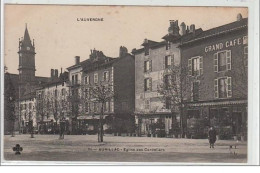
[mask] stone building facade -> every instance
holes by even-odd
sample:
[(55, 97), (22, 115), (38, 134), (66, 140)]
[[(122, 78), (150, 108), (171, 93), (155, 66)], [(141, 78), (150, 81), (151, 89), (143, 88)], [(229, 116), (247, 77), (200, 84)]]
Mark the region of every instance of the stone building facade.
[(94, 99), (91, 94), (91, 89), (96, 86), (100, 86), (109, 87), (112, 91), (114, 96), (104, 104), (103, 112), (104, 124), (104, 131), (108, 133), (116, 132), (114, 133), (130, 132), (134, 125), (134, 121), (132, 117), (134, 106), (134, 57), (127, 53), (127, 49), (125, 47), (121, 47), (118, 59), (105, 56), (102, 51), (92, 50), (88, 59), (80, 62), (80, 57), (75, 57), (75, 65), (68, 67), (70, 79), (70, 89), (73, 95), (74, 101), (79, 101), (77, 105), (75, 105), (75, 111), (78, 110), (75, 114), (73, 127), (75, 127), (74, 131), (78, 134), (92, 133), (96, 133), (100, 119), (102, 104)]
[(156, 124), (160, 127), (161, 135), (165, 136), (170, 134), (172, 127), (173, 122), (180, 122), (180, 111), (175, 111), (170, 108), (171, 103), (167, 102), (165, 98), (158, 92), (158, 88), (160, 84), (164, 83), (167, 76), (168, 71), (174, 67), (180, 65), (181, 56), (179, 46), (183, 38), (187, 39), (193, 37), (202, 31), (201, 29), (195, 30), (195, 25), (191, 25), (190, 30), (183, 22), (179, 28), (178, 21), (170, 21), (170, 26), (168, 30), (168, 34), (163, 37), (164, 41), (160, 42), (150, 41), (152, 40), (145, 39), (142, 45), (144, 47), (140, 49), (134, 49), (132, 53), (134, 54), (135, 58), (135, 116), (136, 124), (138, 124), (138, 131), (139, 135), (155, 135), (157, 127), (153, 128)]
[[(185, 110), (184, 115), (187, 121), (186, 127), (187, 135), (195, 137), (196, 133), (192, 130), (205, 134), (197, 137), (206, 137), (206, 127), (213, 126), (218, 129), (218, 131), (220, 138), (227, 139), (235, 136), (239, 138), (245, 139), (247, 126), (247, 85), (248, 75), (247, 71), (248, 45), (247, 39), (248, 31), (247, 25), (248, 19), (238, 15), (237, 21), (224, 25), (204, 31), (196, 37), (187, 41), (183, 41), (180, 46), (181, 50), (181, 64), (188, 69), (188, 74), (184, 81), (189, 81), (183, 89), (185, 96)], [(195, 126), (196, 122), (200, 118), (200, 129), (192, 129), (191, 126)]]
[(36, 98), (35, 104), (37, 116), (37, 128), (40, 134), (41, 133), (58, 133), (59, 129), (60, 120), (64, 117), (67, 121), (67, 125), (66, 130), (69, 131), (69, 118), (71, 114), (70, 114), (68, 98), (69, 97), (68, 82), (68, 72), (66, 72), (58, 74), (58, 69), (51, 69), (51, 75), (50, 80), (49, 82), (42, 85), (36, 89), (35, 99)]

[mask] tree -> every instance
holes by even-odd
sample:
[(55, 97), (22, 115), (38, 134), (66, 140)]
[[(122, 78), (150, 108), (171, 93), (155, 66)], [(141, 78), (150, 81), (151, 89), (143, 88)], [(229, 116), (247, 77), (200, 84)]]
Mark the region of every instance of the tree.
[(76, 130), (76, 120), (78, 116), (79, 116), (82, 109), (81, 109), (82, 107), (81, 102), (82, 104), (82, 86), (79, 85), (81, 84), (75, 84), (70, 86), (67, 94), (67, 98), (68, 104), (67, 113), (72, 119), (72, 123), (71, 125), (72, 129), (72, 133), (77, 133)]
[(54, 130), (55, 132), (57, 128), (57, 124), (59, 123), (57, 123), (60, 118), (60, 114), (58, 114), (59, 108), (59, 102), (58, 95), (58, 91), (56, 88), (54, 91), (54, 94), (51, 94), (50, 98), (50, 102), (51, 106), (49, 107), (51, 107), (51, 111), (53, 114), (54, 118), (56, 122), (56, 125)]
[(5, 81), (4, 92), (5, 100), (4, 104), (5, 108), (5, 118), (6, 120), (11, 122), (11, 132), (13, 138), (14, 136), (14, 134), (15, 122), (17, 118), (15, 112), (15, 98), (16, 100), (15, 93), (15, 89), (12, 81), (8, 72), (6, 72), (5, 75)]
[(173, 121), (172, 125), (175, 126), (172, 128), (178, 130), (178, 125), (176, 117), (176, 114), (180, 113), (180, 123), (181, 133), (183, 137), (185, 129), (184, 128), (185, 120), (183, 116), (184, 102), (184, 96), (186, 95), (185, 88), (188, 84), (189, 81), (187, 77), (187, 72), (186, 68), (182, 67), (179, 65), (172, 65), (172, 66), (166, 69), (165, 70), (163, 74), (163, 82), (160, 83), (157, 88), (158, 93), (161, 95), (161, 100), (165, 102), (166, 108), (170, 110), (173, 116)]
[(103, 142), (103, 133), (104, 135), (103, 126), (103, 120), (105, 104), (108, 102), (114, 101), (113, 100), (115, 95), (114, 94), (113, 86), (112, 84), (108, 84), (103, 82), (101, 82), (93, 86), (91, 86), (89, 87), (90, 93), (90, 98), (93, 99), (94, 102), (101, 104), (100, 115), (99, 120), (98, 137), (98, 142)]
[[(47, 116), (48, 112), (47, 103), (48, 105), (48, 99), (43, 90), (39, 90), (36, 95), (36, 98), (37, 96), (35, 107), (36, 105), (36, 114), (39, 115), (40, 115), (41, 119), (41, 121), (40, 119), (41, 125), (45, 124), (44, 123), (44, 117)], [(42, 126), (40, 126), (42, 127), (44, 126)]]

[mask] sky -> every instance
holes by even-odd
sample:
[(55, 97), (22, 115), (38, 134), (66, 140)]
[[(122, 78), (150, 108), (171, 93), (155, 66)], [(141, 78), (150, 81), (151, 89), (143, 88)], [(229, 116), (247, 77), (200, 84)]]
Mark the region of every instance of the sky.
[[(209, 7), (155, 7), (133, 6), (77, 6), (55, 5), (5, 5), (4, 12), (4, 63), (8, 68), (8, 72), (18, 74), (18, 39), (24, 36), (25, 26), (26, 22), (31, 39), (35, 39), (35, 44), (36, 54), (35, 58), (36, 64), (36, 75), (50, 77), (50, 69), (59, 69), (63, 68), (63, 72), (68, 67), (74, 64), (74, 57), (79, 55), (81, 61), (86, 60), (89, 56), (91, 48), (102, 51), (107, 57), (119, 57), (119, 47), (123, 46), (127, 47), (129, 52), (134, 48), (141, 48), (142, 43), (145, 38), (156, 41), (162, 41), (162, 37), (167, 34), (169, 25), (169, 20), (178, 20), (180, 25), (181, 21), (188, 25), (195, 24), (196, 29), (201, 28), (205, 30), (235, 21), (238, 13), (241, 13), (243, 17), (248, 17), (248, 13), (247, 8)], [(104, 18), (103, 22), (91, 21), (77, 21), (77, 18), (93, 18)]]

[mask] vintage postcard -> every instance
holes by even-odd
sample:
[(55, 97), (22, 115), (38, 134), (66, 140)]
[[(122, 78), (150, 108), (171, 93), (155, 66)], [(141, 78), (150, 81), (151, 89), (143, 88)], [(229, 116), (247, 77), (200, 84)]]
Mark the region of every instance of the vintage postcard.
[(165, 6), (57, 5), (4, 4), (4, 45), (3, 70), (4, 84), (3, 88), (4, 98), (2, 122), (3, 130), (2, 163), (32, 163), (41, 164), (43, 160), (51, 164), (75, 162), (86, 163), (119, 163), (176, 164), (180, 163), (189, 164), (203, 163), (208, 164), (247, 164), (250, 159), (249, 151), (250, 135), (248, 93), (250, 89), (248, 85), (248, 75), (250, 67), (249, 53), (251, 49), (249, 29), (249, 10), (247, 6)]

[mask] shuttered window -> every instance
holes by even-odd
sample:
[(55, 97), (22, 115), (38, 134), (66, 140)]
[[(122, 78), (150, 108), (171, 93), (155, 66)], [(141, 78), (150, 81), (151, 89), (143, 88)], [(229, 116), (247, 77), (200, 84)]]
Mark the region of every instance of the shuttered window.
[(228, 98), (232, 97), (232, 82), (231, 77), (222, 77), (224, 78), (219, 78), (214, 80), (214, 86), (215, 94), (215, 98)]
[(172, 66), (174, 58), (173, 55), (167, 55), (169, 56), (165, 56), (164, 64), (165, 62), (164, 67), (167, 68), (168, 68)]
[(231, 70), (231, 50), (228, 50), (224, 51), (218, 52), (214, 54), (214, 72), (218, 72), (222, 71)]
[(144, 91), (152, 91), (152, 78), (146, 78), (144, 81)]
[(86, 76), (85, 79), (85, 83), (87, 86), (90, 82), (89, 81), (89, 76)]
[(193, 57), (188, 60), (188, 75), (195, 76), (202, 75), (203, 73), (203, 57), (201, 56), (196, 56), (198, 57)]
[(148, 72), (152, 71), (152, 60), (146, 60), (148, 61), (144, 61), (144, 72)]
[(107, 71), (106, 70), (103, 74), (103, 79), (104, 81), (108, 81), (109, 79), (109, 72)]

